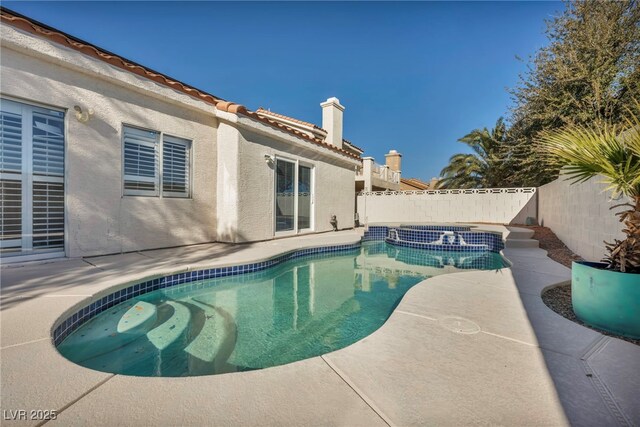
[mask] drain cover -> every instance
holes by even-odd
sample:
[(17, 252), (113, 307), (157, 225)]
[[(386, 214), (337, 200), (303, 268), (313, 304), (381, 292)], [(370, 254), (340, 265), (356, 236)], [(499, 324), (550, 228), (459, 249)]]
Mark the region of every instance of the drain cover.
[(480, 332), (480, 328), (478, 324), (470, 320), (459, 317), (453, 316), (447, 316), (439, 319), (438, 323), (444, 328), (456, 333), (463, 334), (475, 334)]

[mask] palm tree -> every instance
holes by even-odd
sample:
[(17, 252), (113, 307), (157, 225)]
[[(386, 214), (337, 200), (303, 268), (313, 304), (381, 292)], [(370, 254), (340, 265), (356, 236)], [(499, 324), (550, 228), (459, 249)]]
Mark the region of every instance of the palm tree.
[(471, 154), (456, 154), (451, 157), (448, 164), (441, 172), (442, 179), (439, 184), (439, 188), (487, 188), (504, 186), (508, 175), (508, 150), (506, 150), (507, 130), (503, 118), (499, 118), (494, 128), (490, 130), (486, 128), (474, 130), (458, 140), (468, 145), (475, 152)]
[(613, 244), (605, 242), (609, 254), (603, 261), (608, 263), (610, 269), (623, 272), (640, 272), (640, 121), (637, 115), (632, 115), (623, 127), (605, 126), (599, 129), (583, 126), (574, 126), (555, 131), (543, 133), (540, 146), (544, 154), (557, 163), (559, 167), (564, 167), (563, 172), (574, 183), (583, 182), (597, 175), (608, 185), (608, 189), (619, 195), (621, 194), (629, 198), (631, 203), (625, 203), (611, 207), (612, 209), (624, 206), (630, 208), (616, 214), (624, 224), (625, 241), (615, 240)]

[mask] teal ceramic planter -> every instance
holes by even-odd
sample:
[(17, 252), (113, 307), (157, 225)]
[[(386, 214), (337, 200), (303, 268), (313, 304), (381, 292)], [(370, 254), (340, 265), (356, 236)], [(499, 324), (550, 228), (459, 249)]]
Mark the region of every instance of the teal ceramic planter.
[(640, 274), (622, 273), (603, 269), (606, 264), (585, 262), (572, 262), (572, 304), (576, 316), (586, 324), (614, 333), (633, 338), (640, 338)]

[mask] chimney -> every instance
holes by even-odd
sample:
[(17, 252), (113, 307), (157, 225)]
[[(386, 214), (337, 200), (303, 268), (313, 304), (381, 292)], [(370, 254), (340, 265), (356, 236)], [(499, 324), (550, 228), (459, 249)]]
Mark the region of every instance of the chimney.
[(391, 151), (387, 154), (385, 156), (386, 165), (392, 170), (397, 172), (401, 172), (401, 160), (402, 154), (399, 153), (395, 150), (389, 150)]
[(320, 104), (322, 108), (322, 126), (327, 132), (326, 142), (342, 149), (343, 143), (343, 112), (345, 107), (340, 104), (339, 99), (332, 97)]

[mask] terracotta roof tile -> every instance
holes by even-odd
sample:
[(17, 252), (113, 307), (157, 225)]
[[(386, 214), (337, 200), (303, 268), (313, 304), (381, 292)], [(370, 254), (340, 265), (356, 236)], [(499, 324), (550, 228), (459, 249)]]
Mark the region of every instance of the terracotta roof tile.
[(343, 139), (343, 143), (344, 142), (350, 145), (356, 149), (362, 152), (364, 152), (365, 151), (361, 148), (357, 146), (350, 141), (345, 139)]
[(204, 101), (214, 104), (222, 100), (222, 99), (206, 92), (195, 88), (149, 68), (100, 48), (94, 45), (12, 11), (4, 7), (0, 7), (1, 22), (38, 36), (43, 37), (97, 59), (130, 72), (147, 78)]
[(269, 119), (262, 117), (255, 112), (250, 111), (243, 105), (230, 102), (177, 80), (96, 46), (8, 9), (0, 5), (0, 22), (47, 39), (137, 75), (144, 77), (205, 102), (213, 105), (219, 110), (237, 114), (241, 114), (283, 130), (321, 146), (328, 148), (343, 155), (356, 159), (360, 159), (360, 157), (315, 138), (309, 136), (290, 127)]
[(259, 107), (256, 113), (261, 114), (274, 116), (280, 118), (287, 120), (319, 130), (327, 131), (312, 123), (303, 121), (301, 120), (267, 110), (261, 107)]
[(253, 118), (260, 121), (285, 130), (298, 136), (313, 142), (318, 145), (322, 146), (336, 152), (354, 159), (361, 160), (361, 157), (331, 144), (327, 143), (320, 139), (311, 137), (305, 133), (292, 128), (274, 120), (271, 120), (263, 116), (258, 115), (256, 112), (251, 111), (247, 111), (242, 114)]
[(430, 185), (430, 184), (416, 178), (402, 178), (401, 176), (401, 183), (403, 183), (407, 185), (413, 186), (420, 189), (429, 189)]

